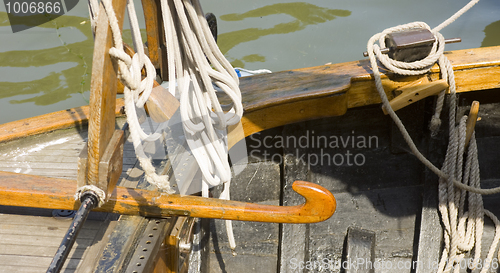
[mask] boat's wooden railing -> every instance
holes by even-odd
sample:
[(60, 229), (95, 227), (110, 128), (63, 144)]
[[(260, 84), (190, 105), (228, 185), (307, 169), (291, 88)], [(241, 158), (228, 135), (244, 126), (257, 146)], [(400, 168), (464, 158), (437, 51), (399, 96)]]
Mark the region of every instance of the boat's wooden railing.
[[(242, 122), (245, 136), (270, 128), (301, 121), (340, 115), (345, 114), (346, 109), (381, 103), (381, 100), (375, 88), (369, 60), (358, 61), (291, 70), (245, 78), (241, 78), (240, 84), (245, 112)], [(500, 88), (500, 46), (492, 47), (462, 50), (446, 52), (446, 56), (452, 64), (455, 74), (457, 92), (481, 91), (489, 89)], [(393, 98), (393, 91), (419, 81), (424, 77), (432, 81), (440, 80), (439, 69), (435, 64), (430, 73), (420, 76), (405, 77), (397, 76), (387, 73), (382, 76), (384, 87), (389, 99)]]

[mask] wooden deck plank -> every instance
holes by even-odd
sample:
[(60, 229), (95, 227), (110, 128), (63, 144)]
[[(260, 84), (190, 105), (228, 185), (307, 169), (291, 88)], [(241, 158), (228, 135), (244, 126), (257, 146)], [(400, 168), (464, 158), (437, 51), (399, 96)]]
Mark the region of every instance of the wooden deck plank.
[[(12, 272), (19, 273), (41, 273), (46, 272), (46, 268), (42, 267), (37, 267), (22, 265), (24, 266), (4, 266), (0, 268), (0, 273), (14, 273)], [(75, 269), (67, 268), (63, 268), (65, 269), (60, 272), (65, 273), (71, 273), (75, 272)]]
[(0, 214), (0, 224), (23, 225), (27, 223), (33, 226), (45, 226), (66, 227), (69, 225), (69, 221), (59, 221), (54, 218), (50, 217), (38, 216), (31, 216), (11, 214)]
[[(77, 170), (77, 165), (75, 164), (70, 163), (54, 162), (33, 162), (29, 161), (17, 162), (1, 162), (0, 160), (0, 168), (4, 168), (21, 167), (35, 169), (51, 169), (56, 170), (60, 169), (71, 170)], [(58, 163), (59, 164), (54, 164), (54, 163)]]
[[(309, 224), (283, 224), (280, 236), (280, 254), (279, 272), (287, 273), (288, 272), (296, 272), (296, 268), (290, 265), (291, 261), (303, 262), (307, 260), (308, 245), (309, 237)], [(283, 167), (282, 203), (284, 206), (295, 205), (301, 202), (301, 197), (296, 195), (292, 189), (293, 182), (297, 180), (308, 180), (308, 166), (306, 162), (299, 159), (298, 156), (306, 151), (299, 147), (294, 147), (288, 146), (283, 149), (282, 155)], [(284, 127), (283, 136), (288, 136), (299, 137), (300, 131), (302, 125), (298, 124)]]
[[(52, 258), (56, 252), (59, 246), (30, 246), (28, 247), (24, 245), (8, 244), (0, 244), (0, 255), (24, 256), (48, 257)], [(69, 254), (69, 257), (81, 259), (83, 255), (87, 248), (82, 246), (77, 247), (73, 248)]]
[[(276, 272), (278, 255), (279, 233), (279, 224), (271, 223), (239, 222), (237, 221), (233, 222), (237, 256), (233, 256), (228, 241), (224, 220), (210, 220), (211, 227), (211, 238), (209, 256), (210, 273), (227, 272), (239, 272), (243, 273), (252, 272), (256, 272), (269, 273)], [(233, 178), (231, 182), (231, 199), (264, 204), (279, 205), (280, 191), (280, 169), (278, 164), (274, 162), (258, 162), (248, 164), (244, 170)], [(214, 188), (213, 192), (214, 196), (219, 196), (221, 188)]]
[(73, 163), (77, 161), (77, 156), (70, 156), (64, 155), (64, 156), (42, 155), (33, 155), (29, 156), (24, 156), (16, 157), (16, 161), (10, 158), (4, 158), (0, 159), (0, 163), (5, 164), (9, 163), (12, 164), (12, 162), (27, 162), (25, 161), (34, 162), (41, 162), (62, 163)]
[[(50, 264), (52, 257), (47, 257), (25, 256), (16, 256), (16, 260), (13, 255), (0, 255), (0, 265), (5, 266), (23, 266), (30, 265), (34, 267), (42, 268), (46, 270)], [(65, 268), (72, 269), (76, 269), (76, 268), (80, 261), (80, 259), (69, 258), (66, 262), (65, 266), (63, 268), (63, 273)], [(18, 272), (16, 271), (11, 271), (7, 273)], [(1, 267), (0, 272), (4, 272)]]
[(346, 249), (346, 261), (352, 264), (353, 261), (358, 261), (362, 260), (365, 265), (357, 264), (356, 266), (350, 267), (345, 268), (345, 273), (374, 273), (374, 267), (372, 266), (374, 262), (375, 248), (375, 232), (354, 227), (349, 227), (347, 232)]
[[(443, 240), (443, 230), (440, 217), (438, 210), (438, 190), (439, 178), (427, 168), (424, 172), (424, 178), (423, 199), (420, 222), (416, 260), (423, 263), (422, 265), (416, 265), (415, 273), (425, 273), (429, 271), (429, 261), (439, 261), (440, 259)], [(446, 135), (442, 134), (427, 141), (427, 156), (430, 161), (439, 166), (439, 162), (444, 162), (446, 151), (447, 143)], [(446, 124), (449, 120), (445, 117), (442, 123)]]
[(120, 216), (116, 215), (108, 214), (104, 220), (101, 224), (100, 229), (96, 232), (96, 236), (93, 241), (91, 247), (87, 248), (82, 258), (82, 262), (79, 264), (77, 269), (79, 272), (86, 273), (90, 272), (90, 269), (96, 265), (101, 254), (108, 243), (111, 235), (117, 224), (119, 217)]
[[(60, 242), (62, 238), (61, 236), (50, 236), (42, 237), (30, 235), (20, 235), (0, 234), (0, 241), (5, 244), (16, 244), (26, 246), (59, 246)], [(92, 239), (82, 239), (75, 243), (76, 247), (79, 243), (87, 247), (92, 241)]]
[[(51, 217), (8, 214), (0, 214), (0, 272), (45, 272), (59, 246), (60, 242), (71, 222), (68, 220), (61, 220)], [(88, 220), (81, 231), (74, 246), (69, 255), (69, 261), (62, 272), (74, 272), (75, 268), (80, 262), (85, 252), (92, 244), (101, 224), (100, 220)]]
[[(81, 150), (82, 149), (78, 149), (74, 148), (76, 149), (62, 150), (45, 150), (43, 155), (46, 156), (53, 156), (72, 157), (78, 157), (79, 154)], [(13, 156), (5, 155), (4, 154), (3, 158), (14, 158), (17, 156), (15, 155)], [(18, 157), (22, 157), (24, 156), (20, 156)]]
[[(78, 130), (67, 129), (53, 132), (22, 139), (0, 144), (0, 170), (18, 173), (31, 174), (60, 178), (76, 179), (77, 175), (77, 164), (78, 158), (83, 147), (88, 133), (86, 129)], [(126, 176), (128, 170), (134, 166), (137, 162), (132, 142), (126, 141), (123, 166), (122, 178)]]
[[(68, 224), (62, 227), (47, 226), (47, 227), (24, 225), (19, 225), (5, 224), (1, 223), (0, 226), (0, 235), (23, 236), (30, 236), (53, 237), (63, 237), (69, 226), (69, 222)], [(93, 239), (95, 236), (96, 229), (88, 229), (85, 227), (79, 233), (78, 237), (84, 239)]]

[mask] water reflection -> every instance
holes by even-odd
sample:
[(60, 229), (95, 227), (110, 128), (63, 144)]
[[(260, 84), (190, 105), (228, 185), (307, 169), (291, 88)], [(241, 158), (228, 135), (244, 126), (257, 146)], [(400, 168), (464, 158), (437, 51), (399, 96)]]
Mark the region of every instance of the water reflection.
[(492, 46), (500, 45), (500, 21), (496, 21), (486, 26), (484, 30), (485, 36), (484, 40), (482, 42), (481, 47), (485, 47)]
[[(0, 99), (22, 95), (30, 95), (20, 100), (13, 100), (9, 103), (19, 103), (32, 102), (37, 105), (48, 105), (68, 99), (72, 94), (85, 92), (89, 90), (93, 45), (93, 39), (87, 18), (74, 16), (61, 16), (54, 20), (38, 26), (40, 28), (54, 30), (48, 34), (53, 36), (54, 43), (60, 45), (54, 47), (30, 50), (23, 49), (0, 52), (0, 64), (4, 70), (11, 70), (11, 72), (2, 76), (3, 78), (0, 82)], [(30, 68), (33, 72), (26, 75), (27, 81), (21, 81), (12, 79), (24, 76), (12, 74), (22, 69), (10, 69), (8, 68)], [(39, 15), (26, 16), (25, 25), (40, 23)], [(5, 12), (0, 12), (0, 27), (10, 26)], [(74, 40), (76, 30), (84, 36), (69, 43), (69, 39)], [(61, 34), (73, 31), (73, 38)], [(24, 33), (17, 33), (16, 38)], [(35, 78), (31, 81), (28, 77)], [(41, 41), (31, 41), (36, 43)]]
[[(264, 17), (272, 15), (285, 14), (296, 19), (290, 22), (277, 24), (273, 27), (264, 29), (260, 28), (249, 28), (221, 34), (218, 38), (218, 44), (223, 54), (227, 53), (231, 49), (239, 44), (259, 39), (264, 36), (278, 34), (285, 34), (303, 30), (309, 25), (313, 25), (330, 21), (338, 17), (345, 17), (351, 15), (351, 11), (346, 10), (323, 8), (312, 4), (301, 2), (296, 2), (292, 3), (280, 3), (266, 6), (243, 13), (239, 14), (229, 14), (220, 16), (220, 19), (226, 21), (239, 21), (248, 18)], [(265, 57), (257, 54), (253, 54), (244, 57), (240, 60), (233, 61), (232, 64), (236, 66), (245, 66), (243, 61), (248, 62), (256, 61), (265, 62)]]

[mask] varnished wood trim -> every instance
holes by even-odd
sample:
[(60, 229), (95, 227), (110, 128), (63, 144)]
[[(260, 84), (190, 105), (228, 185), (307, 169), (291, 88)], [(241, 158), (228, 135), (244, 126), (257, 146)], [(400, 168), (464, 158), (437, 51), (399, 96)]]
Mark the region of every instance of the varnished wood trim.
[[(298, 69), (257, 76), (242, 78), (240, 86), (242, 94), (245, 113), (242, 121), (244, 133), (239, 136), (247, 136), (265, 129), (300, 121), (324, 117), (330, 115), (342, 115), (346, 109), (381, 103), (380, 98), (375, 88), (368, 60), (362, 60), (353, 62)], [(445, 53), (453, 65), (455, 73), (457, 92), (477, 91), (496, 88), (500, 88), (500, 46), (453, 51)], [(88, 118), (88, 109), (81, 107), (10, 123), (0, 126), (0, 141), (4, 141), (72, 126), (78, 126)], [(435, 66), (429, 75), (405, 77), (398, 77), (391, 75), (383, 75), (382, 80), (387, 93), (418, 80), (422, 77), (429, 77), (432, 81), (439, 80), (439, 68)], [(328, 100), (335, 109), (320, 108), (310, 109), (311, 102), (320, 102), (324, 100)], [(301, 109), (301, 105), (307, 112), (290, 115), (289, 110)], [(123, 106), (123, 102), (119, 100), (117, 104), (117, 110)], [(391, 99), (393, 94), (388, 94)]]
[[(329, 191), (319, 185), (302, 181), (296, 181), (292, 186), (294, 191), (304, 197), (307, 202), (296, 206), (281, 206), (263, 205), (234, 201), (192, 196), (168, 195), (153, 191), (116, 187), (108, 202), (96, 210), (97, 211), (146, 216), (151, 217), (165, 217), (175, 215), (233, 220), (283, 223), (311, 223), (323, 221), (331, 217), (335, 211), (336, 205), (335, 199)], [(53, 209), (74, 210), (80, 206), (79, 201), (75, 201), (74, 196), (76, 189), (76, 181), (31, 175), (19, 174), (7, 172), (0, 172), (0, 205), (30, 207)]]
[[(11, 122), (0, 125), (0, 142), (10, 141), (15, 139), (39, 134), (61, 129), (76, 127), (82, 127), (87, 124), (90, 110), (89, 106), (82, 106), (46, 114), (29, 118)], [(124, 99), (117, 99), (115, 110), (115, 114), (118, 116), (124, 116)]]

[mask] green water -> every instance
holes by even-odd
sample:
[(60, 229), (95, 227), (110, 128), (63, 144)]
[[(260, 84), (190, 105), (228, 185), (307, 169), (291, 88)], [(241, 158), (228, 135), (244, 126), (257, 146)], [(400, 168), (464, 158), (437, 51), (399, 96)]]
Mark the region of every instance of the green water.
[[(219, 0), (201, 0), (205, 12), (213, 12), (218, 18), (219, 36), (218, 43), (221, 50), (234, 66), (255, 69), (265, 68), (275, 71), (362, 59), (362, 53), (366, 48), (366, 42), (372, 35), (392, 26), (415, 21), (423, 21), (434, 27), (465, 5), (469, 0), (352, 0), (348, 1), (322, 0), (302, 2), (253, 0), (249, 1)], [(12, 33), (4, 5), (0, 9), (0, 123), (20, 119), (77, 106), (88, 104), (93, 41), (88, 16), (86, 1), (80, 1), (76, 7), (67, 14), (45, 24), (16, 33)], [(447, 46), (447, 50), (485, 46), (500, 45), (500, 0), (481, 0), (477, 5), (453, 24), (441, 31), (446, 38), (461, 37), (464, 42)], [(130, 36), (130, 31), (125, 29), (124, 36)]]

